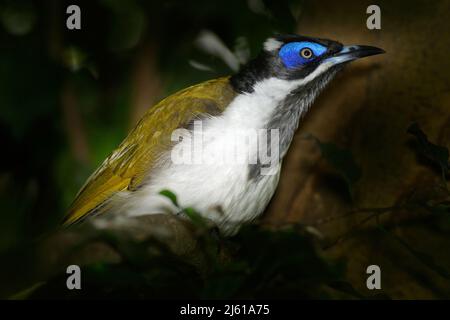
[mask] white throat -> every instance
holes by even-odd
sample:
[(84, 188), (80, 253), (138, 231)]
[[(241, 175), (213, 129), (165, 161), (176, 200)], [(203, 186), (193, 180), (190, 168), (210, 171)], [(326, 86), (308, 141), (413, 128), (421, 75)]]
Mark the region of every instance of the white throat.
[(330, 63), (324, 63), (318, 67), (311, 73), (303, 79), (290, 80), (286, 80), (273, 77), (269, 78), (257, 83), (253, 88), (253, 92), (249, 93), (244, 93), (237, 96), (231, 103), (220, 118), (224, 120), (229, 120), (229, 125), (233, 126), (238, 126), (245, 129), (246, 128), (263, 129), (268, 120), (272, 117), (277, 107), (290, 93), (298, 88), (307, 84), (326, 72), (334, 64)]

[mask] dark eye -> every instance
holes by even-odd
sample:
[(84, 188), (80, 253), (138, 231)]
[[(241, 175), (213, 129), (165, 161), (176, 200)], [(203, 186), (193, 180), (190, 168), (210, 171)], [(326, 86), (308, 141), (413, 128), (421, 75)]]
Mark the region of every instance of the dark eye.
[(300, 51), (300, 55), (302, 58), (309, 59), (313, 56), (313, 53), (311, 49), (309, 48), (304, 48)]

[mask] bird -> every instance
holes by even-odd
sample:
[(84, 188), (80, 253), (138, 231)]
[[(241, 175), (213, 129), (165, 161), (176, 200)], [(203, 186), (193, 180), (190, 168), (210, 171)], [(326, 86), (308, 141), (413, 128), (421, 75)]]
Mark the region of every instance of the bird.
[[(81, 222), (87, 218), (100, 219), (122, 223), (129, 218), (143, 215), (167, 213), (184, 216), (181, 208), (194, 208), (200, 215), (214, 223), (222, 235), (231, 236), (237, 233), (241, 226), (254, 220), (263, 212), (274, 194), (279, 181), (282, 164), (298, 126), (316, 98), (339, 71), (350, 62), (364, 57), (385, 53), (381, 48), (364, 45), (344, 45), (338, 41), (292, 34), (277, 34), (266, 38), (259, 54), (234, 74), (194, 85), (168, 96), (146, 111), (142, 118), (118, 147), (113, 151), (87, 180), (76, 196), (63, 221), (66, 226)], [(177, 198), (177, 206), (167, 197), (161, 194), (161, 190), (170, 190)]]

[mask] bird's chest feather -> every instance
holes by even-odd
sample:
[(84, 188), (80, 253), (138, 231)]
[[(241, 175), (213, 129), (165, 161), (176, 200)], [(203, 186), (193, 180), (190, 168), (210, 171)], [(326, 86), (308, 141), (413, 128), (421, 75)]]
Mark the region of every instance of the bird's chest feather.
[(253, 131), (242, 130), (237, 134), (242, 127), (231, 127), (222, 122), (226, 119), (210, 119), (201, 126), (197, 124), (196, 130), (185, 132), (182, 141), (176, 144), (165, 157), (163, 166), (155, 171), (144, 186), (133, 194), (126, 211), (131, 215), (164, 212), (175, 212), (180, 211), (169, 200), (158, 193), (165, 188), (176, 194), (180, 206), (184, 208), (191, 207), (217, 223), (226, 232), (231, 232), (234, 227), (240, 223), (252, 220), (264, 210), (275, 191), (278, 182), (281, 165), (278, 161), (272, 164), (272, 171), (267, 175), (262, 175), (256, 180), (249, 175), (250, 163), (259, 160), (255, 154), (258, 150), (257, 145), (251, 143), (259, 140), (244, 139), (247, 134), (251, 135)]
[[(273, 195), (278, 183), (281, 166), (281, 161), (289, 146), (301, 115), (305, 112), (312, 99), (305, 99), (306, 103), (298, 103), (298, 99), (293, 99), (290, 92), (300, 85), (299, 81), (284, 81), (277, 79), (269, 79), (255, 86), (253, 93), (237, 95), (221, 116), (206, 118), (198, 123), (194, 123), (191, 129), (174, 133), (176, 143), (161, 159), (161, 165), (150, 172), (148, 179), (138, 190), (126, 195), (126, 208), (121, 207), (130, 215), (169, 212), (175, 213), (181, 211), (171, 201), (158, 193), (166, 188), (176, 194), (180, 208), (192, 207), (218, 224), (222, 231), (228, 234), (234, 233), (240, 224), (252, 220), (262, 213)], [(261, 166), (262, 158), (269, 147), (271, 156), (270, 161)], [(266, 150), (259, 148), (265, 144)], [(269, 170), (261, 171), (268, 166)], [(276, 134), (272, 137), (273, 129)]]
[(205, 119), (192, 125), (189, 131), (180, 130), (175, 136), (176, 145), (163, 157), (161, 167), (153, 171), (145, 184), (131, 195), (133, 201), (127, 201), (127, 214), (132, 215), (180, 211), (169, 200), (158, 193), (165, 188), (176, 194), (180, 206), (193, 208), (214, 221), (226, 232), (232, 232), (233, 226), (254, 219), (264, 210), (274, 193), (278, 182), (281, 165), (280, 158), (273, 158), (268, 165), (272, 169), (256, 178), (250, 174), (252, 166), (260, 161), (259, 147), (265, 143), (274, 143), (267, 140), (267, 124), (278, 102), (274, 100), (248, 96), (239, 96), (233, 103), (228, 112), (219, 117)]

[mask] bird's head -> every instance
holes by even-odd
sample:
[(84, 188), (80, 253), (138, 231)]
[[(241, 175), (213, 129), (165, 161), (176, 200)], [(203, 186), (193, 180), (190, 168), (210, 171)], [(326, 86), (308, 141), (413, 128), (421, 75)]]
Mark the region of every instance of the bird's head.
[(323, 87), (324, 82), (332, 77), (345, 63), (364, 57), (384, 53), (382, 49), (375, 47), (363, 45), (357, 45), (345, 46), (338, 42), (330, 40), (296, 35), (277, 35), (266, 40), (264, 44), (263, 49), (259, 56), (243, 67), (239, 73), (232, 77), (231, 81), (236, 90), (243, 93), (252, 93), (256, 84), (268, 79), (276, 79), (284, 81), (287, 87), (297, 87), (308, 84), (310, 87), (315, 85), (319, 88)]

